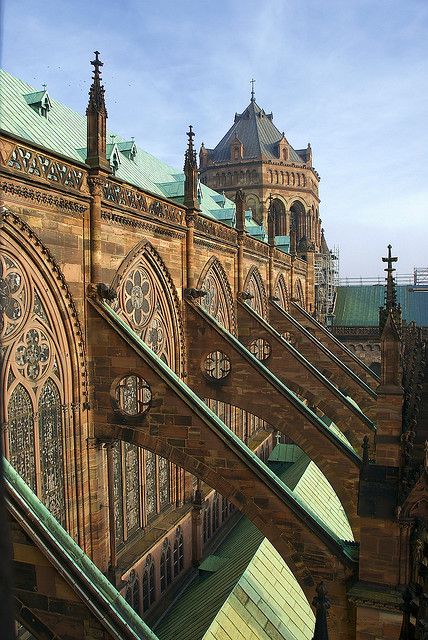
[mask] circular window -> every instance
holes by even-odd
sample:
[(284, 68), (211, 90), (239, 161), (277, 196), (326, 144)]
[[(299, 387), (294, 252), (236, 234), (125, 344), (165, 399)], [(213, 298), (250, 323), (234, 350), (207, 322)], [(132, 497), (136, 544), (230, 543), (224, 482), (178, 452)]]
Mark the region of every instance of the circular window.
[(267, 360), (271, 354), (271, 347), (268, 341), (262, 338), (257, 338), (250, 342), (248, 346), (248, 349), (258, 360), (263, 361)]
[(143, 415), (149, 410), (152, 397), (151, 389), (147, 382), (139, 376), (133, 374), (122, 378), (118, 383), (115, 391), (116, 399), (119, 409), (125, 413), (131, 416)]
[(204, 368), (206, 375), (210, 378), (214, 380), (221, 380), (226, 378), (229, 374), (231, 370), (231, 365), (229, 357), (221, 351), (215, 351), (208, 354), (205, 359)]

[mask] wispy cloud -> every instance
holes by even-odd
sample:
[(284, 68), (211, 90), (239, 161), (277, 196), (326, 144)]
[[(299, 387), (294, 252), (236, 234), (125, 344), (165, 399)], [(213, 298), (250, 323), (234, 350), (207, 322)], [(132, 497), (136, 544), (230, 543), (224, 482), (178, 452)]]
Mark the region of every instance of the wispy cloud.
[(315, 164), (322, 177), (320, 211), (330, 244), (339, 244), (343, 276), (381, 273), (380, 257), (389, 241), (400, 256), (400, 272), (410, 272), (414, 265), (426, 263), (427, 212), (426, 151), (428, 147), (427, 112), (428, 5), (425, 0), (409, 0), (405, 3), (365, 0), (265, 0), (224, 0), (213, 3), (208, 0), (174, 0), (106, 2), (58, 1), (5, 0), (3, 64), (10, 72), (39, 87), (45, 81), (55, 97), (81, 112), (85, 109), (90, 76), (89, 61), (95, 48), (102, 52), (110, 127), (126, 136), (134, 135), (142, 147), (173, 165), (181, 167), (187, 124), (194, 124), (199, 140), (213, 147), (232, 124), (235, 111), (243, 111), (249, 100), (250, 78), (256, 78), (256, 100), (267, 110), (273, 110), (275, 123), (298, 149), (312, 142)]

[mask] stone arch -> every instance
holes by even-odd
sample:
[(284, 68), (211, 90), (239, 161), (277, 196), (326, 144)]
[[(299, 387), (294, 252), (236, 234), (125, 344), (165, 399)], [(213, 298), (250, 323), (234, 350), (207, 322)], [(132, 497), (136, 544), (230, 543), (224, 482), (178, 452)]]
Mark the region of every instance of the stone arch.
[(218, 258), (212, 256), (205, 266), (200, 276), (198, 283), (198, 288), (208, 292), (206, 296), (201, 299), (201, 306), (231, 333), (236, 334), (236, 328), (235, 305), (231, 288), (226, 272)]
[(257, 267), (253, 264), (248, 273), (244, 285), (244, 290), (253, 296), (248, 301), (249, 306), (255, 310), (260, 315), (265, 318), (267, 317), (267, 296), (262, 277)]
[(276, 283), (274, 289), (274, 296), (278, 299), (277, 302), (284, 310), (289, 311), (289, 297), (288, 288), (283, 274), (279, 274), (277, 278)]
[(113, 279), (111, 286), (118, 294), (116, 308), (119, 314), (123, 316), (134, 330), (176, 373), (180, 374), (183, 369), (185, 357), (185, 343), (180, 301), (176, 289), (166, 265), (157, 251), (150, 243), (143, 241), (136, 246), (121, 263)]
[(299, 242), (306, 233), (306, 214), (305, 203), (298, 199), (295, 199), (292, 203), (290, 207), (290, 233), (293, 237), (292, 242), (295, 251)]
[(305, 308), (305, 299), (304, 292), (301, 280), (297, 279), (294, 289), (294, 300), (303, 308)]
[(275, 197), (272, 201), (272, 208), (274, 216), (274, 236), (283, 236), (287, 235), (287, 230), (286, 211), (285, 206), (281, 198)]
[(260, 201), (257, 195), (253, 193), (252, 193), (248, 195), (247, 194), (246, 203), (247, 210), (251, 210), (252, 212), (253, 219), (257, 221), (258, 223), (260, 220)]
[(76, 477), (75, 447), (82, 434), (81, 400), (86, 397), (87, 389), (83, 336), (75, 304), (59, 266), (50, 252), (27, 224), (11, 211), (5, 210), (1, 213), (2, 227), (2, 249), (0, 260), (4, 313), (0, 328), (3, 355), (1, 392), (4, 399), (1, 408), (1, 419), (5, 425), (4, 440), (5, 456), (10, 458), (16, 470), (37, 494), (54, 516), (74, 536), (77, 531), (78, 488), (70, 479)]

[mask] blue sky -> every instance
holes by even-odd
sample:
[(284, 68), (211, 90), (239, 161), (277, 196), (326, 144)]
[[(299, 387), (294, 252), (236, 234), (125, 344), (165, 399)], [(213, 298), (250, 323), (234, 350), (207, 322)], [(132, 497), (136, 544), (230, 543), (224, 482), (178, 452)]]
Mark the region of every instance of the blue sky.
[(199, 142), (213, 148), (231, 125), (235, 111), (241, 112), (249, 102), (251, 77), (256, 78), (256, 101), (267, 111), (274, 111), (274, 122), (296, 149), (311, 142), (315, 166), (320, 174), (320, 212), (329, 245), (339, 245), (341, 276), (381, 275), (380, 257), (390, 242), (399, 258), (398, 273), (410, 273), (414, 266), (427, 266), (428, 192), (427, 170), (428, 126), (428, 2), (424, 0), (317, 0), (177, 0), (67, 1), (3, 0), (3, 68), (39, 88), (45, 81), (52, 96), (82, 113), (86, 108), (92, 53), (96, 48), (101, 52), (110, 128), (127, 137), (133, 135), (140, 146), (174, 166), (182, 167), (187, 125), (193, 124)]

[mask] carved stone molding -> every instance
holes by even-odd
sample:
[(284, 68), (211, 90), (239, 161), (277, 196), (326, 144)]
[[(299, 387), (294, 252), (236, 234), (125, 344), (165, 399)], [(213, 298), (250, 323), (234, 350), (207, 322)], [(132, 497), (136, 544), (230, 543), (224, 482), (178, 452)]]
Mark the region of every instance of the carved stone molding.
[(195, 238), (194, 241), (195, 245), (201, 246), (210, 250), (217, 250), (222, 253), (230, 255), (236, 255), (236, 250), (232, 249), (221, 244), (214, 244), (214, 242), (210, 242), (201, 238)]
[(172, 238), (177, 238), (182, 239), (185, 235), (185, 233), (158, 226), (150, 222), (131, 218), (118, 214), (106, 211), (102, 211), (101, 215), (101, 219), (111, 224), (120, 224), (120, 225), (132, 228), (145, 230)]
[(47, 207), (58, 208), (75, 213), (82, 214), (86, 211), (87, 207), (86, 205), (73, 201), (58, 195), (54, 195), (48, 192), (41, 191), (30, 187), (7, 182), (3, 180), (1, 184), (1, 188), (5, 195), (8, 194), (14, 197), (21, 198), (33, 204), (41, 205)]

